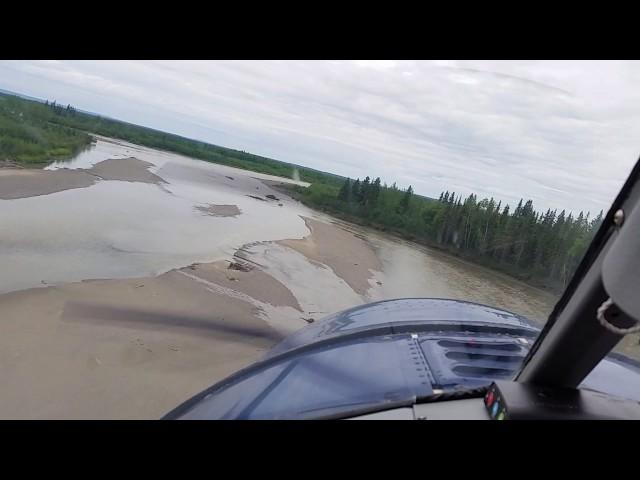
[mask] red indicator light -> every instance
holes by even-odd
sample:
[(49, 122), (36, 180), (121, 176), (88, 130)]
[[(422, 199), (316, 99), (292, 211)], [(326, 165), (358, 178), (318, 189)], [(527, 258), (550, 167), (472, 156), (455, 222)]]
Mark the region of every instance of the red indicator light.
[(493, 391), (489, 391), (486, 398), (486, 403), (489, 407), (493, 404), (494, 400), (494, 393)]

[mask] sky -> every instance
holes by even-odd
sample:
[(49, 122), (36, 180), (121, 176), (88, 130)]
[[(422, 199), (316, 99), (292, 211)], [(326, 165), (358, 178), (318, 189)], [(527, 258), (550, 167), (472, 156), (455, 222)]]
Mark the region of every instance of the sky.
[(640, 61), (166, 61), (100, 61), (0, 61), (0, 88), (73, 106), (122, 120), (237, 149), (354, 178), (370, 175), (405, 188), (410, 184), (418, 194), (435, 197), (445, 190), (494, 198), (515, 206), (520, 198), (532, 199), (537, 210), (550, 208), (591, 211), (592, 217), (601, 209), (607, 210), (640, 155)]

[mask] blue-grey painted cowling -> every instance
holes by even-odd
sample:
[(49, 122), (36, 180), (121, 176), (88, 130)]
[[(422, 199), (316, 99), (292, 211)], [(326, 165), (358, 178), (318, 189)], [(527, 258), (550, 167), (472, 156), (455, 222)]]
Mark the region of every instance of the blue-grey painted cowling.
[[(169, 414), (166, 418), (201, 419), (301, 419), (341, 413), (362, 407), (410, 400), (442, 390), (465, 389), (489, 384), (496, 379), (508, 379), (516, 372), (541, 329), (521, 316), (495, 308), (463, 301), (439, 299), (401, 299), (378, 302), (356, 307), (333, 315), (302, 329), (279, 343), (259, 362), (231, 376), (185, 403)], [(614, 358), (610, 356), (599, 364), (583, 382), (584, 387), (640, 401), (640, 370), (637, 363), (618, 356)]]

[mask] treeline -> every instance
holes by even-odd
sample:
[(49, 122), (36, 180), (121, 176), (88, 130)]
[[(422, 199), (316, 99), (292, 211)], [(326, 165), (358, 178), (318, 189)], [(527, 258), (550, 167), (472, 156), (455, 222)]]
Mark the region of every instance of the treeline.
[[(140, 145), (172, 152), (198, 159), (262, 173), (291, 178), (297, 169), (301, 180), (311, 183), (316, 182), (337, 185), (342, 181), (340, 177), (241, 151), (218, 146), (168, 133), (108, 118), (81, 112), (70, 105), (65, 106), (58, 104), (54, 101), (42, 103), (13, 96), (0, 95), (0, 105), (9, 103), (14, 114), (8, 119), (9, 124), (14, 126), (20, 115), (24, 118), (20, 121), (25, 125), (36, 125), (47, 124), (54, 128), (61, 127), (63, 132), (74, 132), (84, 139), (87, 132), (123, 140)], [(5, 154), (8, 158), (23, 162), (31, 153), (26, 151), (31, 147), (23, 143), (13, 145)], [(57, 160), (55, 156), (39, 155), (39, 159)], [(31, 141), (35, 136), (28, 136), (27, 141)]]
[(76, 112), (69, 104), (66, 108), (55, 104), (39, 105), (39, 109), (25, 108), (25, 103), (15, 97), (5, 96), (0, 96), (0, 160), (10, 160), (26, 166), (42, 166), (53, 160), (60, 160), (72, 157), (91, 142), (91, 137), (86, 133), (51, 121), (51, 117), (63, 115), (72, 115)]
[(55, 100), (50, 103), (47, 99), (45, 102), (45, 106), (48, 106), (55, 114), (59, 116), (63, 115), (76, 116), (76, 109), (69, 104), (65, 107), (63, 105), (57, 104)]
[(347, 219), (399, 234), (408, 239), (445, 249), (463, 257), (505, 272), (532, 283), (558, 290), (562, 289), (571, 277), (603, 218), (603, 211), (591, 220), (589, 213), (580, 212), (577, 217), (570, 213), (550, 209), (545, 212), (535, 211), (531, 200), (521, 200), (515, 208), (489, 197), (479, 200), (474, 193), (464, 198), (454, 192), (443, 192), (437, 200), (415, 195), (411, 186), (405, 190), (381, 184), (380, 178), (372, 180), (367, 176), (363, 181), (346, 179), (341, 187), (317, 184), (306, 189), (296, 188), (297, 196), (310, 206), (323, 209), (342, 216)]

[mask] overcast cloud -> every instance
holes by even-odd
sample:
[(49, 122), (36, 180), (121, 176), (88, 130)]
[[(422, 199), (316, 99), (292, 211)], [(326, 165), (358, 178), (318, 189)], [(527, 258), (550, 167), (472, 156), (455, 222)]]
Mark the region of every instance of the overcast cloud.
[(607, 209), (640, 154), (640, 62), (531, 61), (147, 61), (0, 61), (0, 88), (64, 103), (127, 121), (351, 177), (380, 176), (384, 181), (405, 187), (411, 184), (418, 193), (437, 197), (442, 190), (492, 197), (514, 204), (522, 197), (533, 199), (536, 209), (563, 208), (575, 211)]

